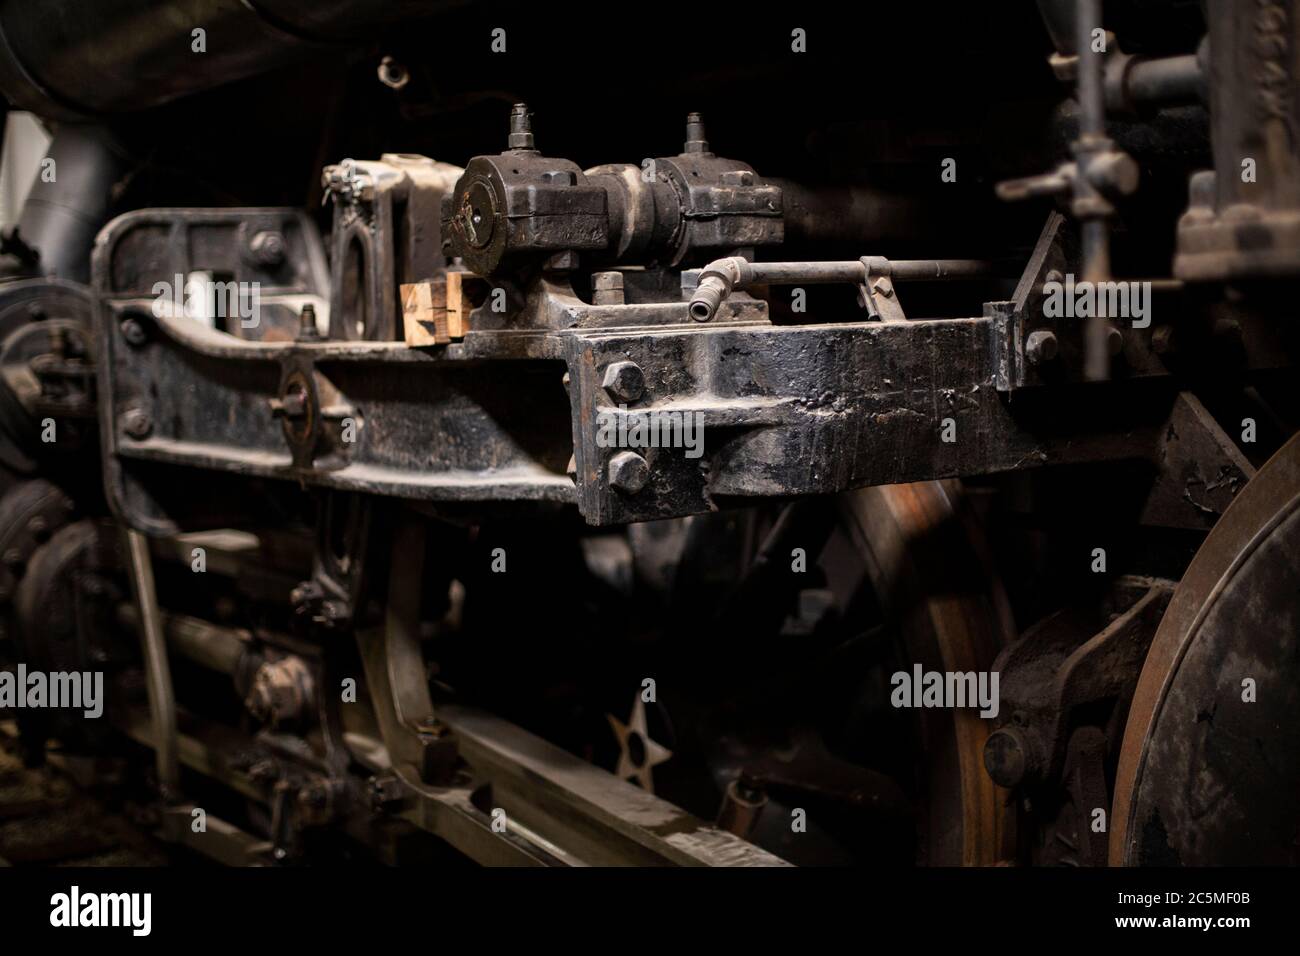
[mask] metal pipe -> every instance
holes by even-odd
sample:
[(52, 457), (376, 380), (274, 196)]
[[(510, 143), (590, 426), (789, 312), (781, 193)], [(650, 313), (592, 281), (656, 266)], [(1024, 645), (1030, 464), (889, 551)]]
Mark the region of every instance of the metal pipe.
[(179, 750), (176, 705), (148, 541), (141, 532), (128, 528), (124, 532), (132, 588), (141, 623), (140, 632), (155, 745), (159, 784), (165, 801), (169, 802), (179, 795)]
[[(1073, 148), (1079, 173), (1074, 177), (1074, 209), (1082, 220), (1082, 251), (1084, 280), (1094, 283), (1106, 282), (1110, 273), (1109, 226), (1100, 209), (1108, 206), (1088, 176), (1088, 163), (1091, 157), (1110, 146), (1105, 129), (1104, 71), (1102, 55), (1092, 50), (1092, 31), (1102, 27), (1101, 0), (1077, 0), (1075, 32), (1078, 60), (1076, 95), (1079, 104), (1079, 134)], [(1109, 377), (1108, 323), (1100, 308), (1085, 323), (1085, 379), (1103, 380)]]
[(888, 278), (894, 281), (954, 280), (987, 277), (996, 273), (997, 264), (987, 260), (891, 260), (875, 257), (844, 261), (752, 263), (742, 257), (727, 257), (708, 264), (700, 271), (698, 283), (687, 308), (691, 317), (699, 322), (710, 321), (732, 291), (754, 285), (821, 284), (845, 283), (863, 285), (871, 278)]
[[(91, 250), (95, 236), (107, 220), (112, 186), (125, 168), (125, 163), (109, 146), (105, 132), (94, 127), (65, 124), (55, 134), (42, 167), (24, 204), (17, 232), (24, 242), (40, 254), (35, 270), (42, 276), (54, 276), (80, 282), (88, 282)], [(47, 168), (52, 174), (48, 179), (44, 173)]]
[[(183, 657), (211, 670), (236, 678), (245, 659), (250, 653), (248, 632), (219, 626), (187, 615), (162, 614), (164, 634), (170, 648)], [(139, 632), (140, 617), (134, 604), (124, 603), (119, 606), (117, 615), (119, 624)]]
[(1080, 137), (1105, 136), (1104, 115), (1104, 76), (1102, 54), (1092, 51), (1092, 31), (1102, 26), (1101, 0), (1077, 0), (1075, 27), (1076, 48), (1079, 59), (1076, 84), (1077, 96), (1080, 106)]
[(1125, 72), (1123, 83), (1125, 97), (1127, 101), (1139, 106), (1170, 105), (1200, 102), (1203, 77), (1198, 57), (1195, 53), (1174, 57), (1135, 60)]

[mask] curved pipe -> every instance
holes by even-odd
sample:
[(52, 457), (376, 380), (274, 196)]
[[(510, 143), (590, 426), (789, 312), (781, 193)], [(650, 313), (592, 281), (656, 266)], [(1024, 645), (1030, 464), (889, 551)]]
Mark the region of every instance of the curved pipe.
[[(103, 132), (97, 128), (63, 124), (55, 134), (42, 167), (24, 204), (18, 227), (18, 236), (40, 255), (33, 270), (43, 277), (53, 276), (79, 282), (88, 282), (91, 252), (95, 236), (108, 217), (112, 186), (125, 169), (125, 163), (110, 147)], [(45, 176), (46, 168), (54, 173), (50, 179)]]

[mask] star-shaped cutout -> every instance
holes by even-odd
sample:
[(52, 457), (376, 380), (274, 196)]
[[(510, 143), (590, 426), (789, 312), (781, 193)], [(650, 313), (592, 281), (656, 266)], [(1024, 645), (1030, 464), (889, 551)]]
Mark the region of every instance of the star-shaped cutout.
[(632, 780), (649, 792), (654, 793), (652, 767), (665, 762), (672, 757), (672, 752), (651, 739), (647, 731), (644, 701), (639, 693), (635, 696), (631, 717), (626, 724), (607, 712), (607, 718), (620, 746), (620, 754), (615, 773), (620, 780)]

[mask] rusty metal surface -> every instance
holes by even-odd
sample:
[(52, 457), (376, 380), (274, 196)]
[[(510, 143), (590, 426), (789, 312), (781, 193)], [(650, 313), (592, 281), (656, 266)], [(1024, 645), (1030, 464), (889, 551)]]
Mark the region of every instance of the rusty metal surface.
[[(1013, 628), (997, 582), (986, 575), (979, 560), (982, 544), (964, 516), (960, 485), (955, 482), (928, 482), (864, 489), (841, 497), (842, 509), (851, 524), (854, 539), (866, 559), (876, 589), (889, 603), (890, 612), (900, 624), (910, 658), (925, 668), (967, 672), (988, 669)], [(924, 859), (933, 865), (993, 866), (1012, 857), (1016, 833), (1005, 790), (995, 785), (983, 768), (983, 749), (991, 727), (976, 711), (952, 709), (922, 714), (922, 735), (925, 742), (928, 805), (924, 811)]]
[[(1208, 536), (1177, 589), (1150, 649), (1135, 691), (1117, 773), (1110, 850), (1111, 865), (1295, 862), (1294, 825), (1298, 741), (1293, 717), (1300, 702), (1295, 668), (1300, 608), (1294, 599), (1300, 584), (1300, 438), (1293, 438), (1249, 483)], [(1254, 704), (1242, 700), (1244, 679), (1256, 681), (1258, 697)]]

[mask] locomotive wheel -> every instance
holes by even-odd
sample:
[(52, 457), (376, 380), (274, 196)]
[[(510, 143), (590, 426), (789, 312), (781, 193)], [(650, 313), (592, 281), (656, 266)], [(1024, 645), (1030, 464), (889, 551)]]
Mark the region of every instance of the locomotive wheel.
[[(930, 671), (987, 671), (1014, 630), (999, 584), (987, 571), (990, 566), (980, 535), (962, 503), (962, 488), (958, 481), (935, 481), (861, 489), (841, 496), (843, 513), (876, 591), (900, 627), (906, 658)], [(971, 710), (948, 709), (919, 711), (929, 806), (925, 809), (923, 860), (929, 865), (992, 866), (1014, 857), (1013, 816), (1006, 791), (995, 786), (984, 769), (983, 750), (990, 723)]]
[(1296, 836), (1300, 813), (1294, 797), (1300, 790), (1300, 653), (1300, 435), (1293, 437), (1250, 481), (1215, 525), (1180, 582), (1149, 651), (1134, 696), (1118, 766), (1109, 851), (1111, 865), (1295, 865), (1300, 859)]

